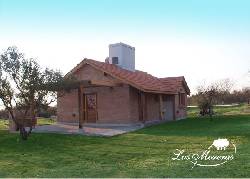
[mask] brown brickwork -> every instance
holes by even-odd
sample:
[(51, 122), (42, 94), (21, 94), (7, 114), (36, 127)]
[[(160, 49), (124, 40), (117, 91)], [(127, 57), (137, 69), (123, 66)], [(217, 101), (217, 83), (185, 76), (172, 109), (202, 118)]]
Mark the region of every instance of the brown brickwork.
[[(83, 87), (83, 94), (97, 93), (97, 111), (98, 115), (96, 123), (114, 123), (119, 124), (138, 123), (143, 121), (139, 121), (139, 115), (140, 111), (139, 107), (140, 95), (141, 91), (127, 84), (122, 83), (122, 82), (108, 74), (107, 74), (102, 71), (95, 68), (90, 65), (86, 64), (74, 72), (75, 77), (80, 80), (86, 80), (106, 82), (111, 83), (109, 82), (120, 84), (114, 87), (103, 86)], [(57, 110), (58, 118), (58, 122), (68, 122), (79, 123), (79, 106), (78, 102), (79, 98), (78, 89), (74, 89), (67, 93), (58, 99), (57, 105), (58, 111)], [(151, 121), (160, 120), (160, 102), (159, 93), (151, 93), (143, 93), (145, 105), (144, 109), (144, 122)], [(186, 117), (186, 106), (180, 106), (179, 103), (178, 95), (171, 94), (172, 98), (171, 98), (174, 102), (174, 116), (178, 119)], [(185, 92), (184, 88), (179, 89), (180, 92)]]
[(179, 96), (177, 93), (175, 96), (175, 114), (177, 121), (178, 119), (182, 119), (186, 118), (187, 114), (187, 94), (186, 94), (184, 89), (183, 88), (179, 88), (179, 92), (181, 93), (185, 93), (185, 105), (181, 105), (179, 101)]
[(63, 122), (75, 122), (75, 123), (79, 121), (79, 117), (78, 94), (78, 90), (72, 90), (68, 93), (64, 93), (66, 94), (62, 97), (59, 97), (57, 101), (57, 115), (58, 121)]

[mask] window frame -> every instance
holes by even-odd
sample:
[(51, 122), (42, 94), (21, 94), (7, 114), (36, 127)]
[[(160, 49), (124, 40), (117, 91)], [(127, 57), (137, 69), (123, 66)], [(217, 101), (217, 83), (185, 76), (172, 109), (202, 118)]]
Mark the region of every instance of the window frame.
[(179, 106), (183, 106), (182, 107), (186, 105), (186, 102), (185, 93), (183, 93), (179, 92), (178, 94), (179, 102)]

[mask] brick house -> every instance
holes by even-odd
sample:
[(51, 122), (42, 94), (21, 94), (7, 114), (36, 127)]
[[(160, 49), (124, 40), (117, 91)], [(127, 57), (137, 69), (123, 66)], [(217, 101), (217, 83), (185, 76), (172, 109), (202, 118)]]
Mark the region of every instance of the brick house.
[(145, 72), (135, 70), (135, 48), (122, 43), (109, 45), (109, 57), (103, 62), (88, 59), (84, 59), (65, 76), (72, 75), (79, 80), (79, 85), (62, 96), (58, 98), (57, 107), (58, 122), (79, 123), (80, 127), (87, 123), (124, 124), (147, 123), (158, 121), (168, 121), (186, 118), (187, 100), (187, 96), (190, 92), (184, 77), (177, 77), (157, 78)]

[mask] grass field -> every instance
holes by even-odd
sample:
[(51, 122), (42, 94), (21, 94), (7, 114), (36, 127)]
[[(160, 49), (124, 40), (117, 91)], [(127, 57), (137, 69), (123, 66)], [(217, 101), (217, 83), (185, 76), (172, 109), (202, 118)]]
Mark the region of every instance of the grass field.
[[(55, 123), (55, 120), (54, 119), (46, 118), (38, 118), (37, 121), (37, 125), (49, 125)], [(8, 128), (8, 120), (6, 120), (0, 119), (0, 130), (3, 130)]]
[[(223, 107), (219, 106), (215, 106), (214, 109), (215, 115), (240, 115), (244, 114), (246, 115), (250, 115), (250, 106), (245, 104), (238, 104), (240, 105), (232, 106), (227, 106)], [(189, 117), (197, 117), (198, 113), (199, 113), (199, 109), (196, 107), (189, 107), (188, 111)]]
[[(195, 109), (189, 109), (190, 117), (185, 120), (167, 123), (142, 129), (138, 131), (127, 134), (109, 138), (103, 137), (92, 137), (77, 135), (43, 134), (32, 134), (30, 138), (26, 141), (20, 140), (18, 134), (11, 134), (7, 132), (5, 123), (0, 120), (0, 177), (250, 177), (249, 167), (250, 169), (250, 116), (247, 112), (249, 107), (244, 105), (234, 107), (226, 108), (221, 107), (216, 110), (218, 114), (211, 122), (209, 118), (197, 118)], [(188, 161), (172, 161), (173, 153), (176, 149), (185, 149), (190, 152), (196, 152), (206, 148), (218, 137), (224, 137), (235, 143), (237, 147), (237, 153), (232, 161), (220, 166), (214, 167), (199, 167), (197, 166), (192, 169), (192, 164)], [(233, 116), (227, 114), (233, 110)]]
[(37, 120), (37, 124), (40, 125), (49, 125), (55, 123), (55, 120), (50, 118), (38, 118)]

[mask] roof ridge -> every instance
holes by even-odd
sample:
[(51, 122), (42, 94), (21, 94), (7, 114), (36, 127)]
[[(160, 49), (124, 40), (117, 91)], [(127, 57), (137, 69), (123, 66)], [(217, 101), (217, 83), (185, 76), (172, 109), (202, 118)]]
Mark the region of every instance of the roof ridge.
[[(126, 69), (124, 69), (116, 65), (103, 62), (94, 60), (92, 59), (84, 58), (81, 62), (76, 65), (70, 72), (65, 75), (68, 75), (74, 73), (79, 69), (85, 64), (88, 64), (92, 66), (97, 69), (107, 73), (115, 78), (116, 78), (134, 87), (143, 90), (141, 91), (150, 92), (165, 93), (176, 94), (178, 89), (177, 90), (177, 86), (179, 86), (180, 81), (174, 79), (180, 79), (182, 78), (185, 82), (185, 80), (184, 76), (159, 78), (148, 73), (140, 70), (131, 71)], [(166, 81), (169, 80), (168, 82)]]

